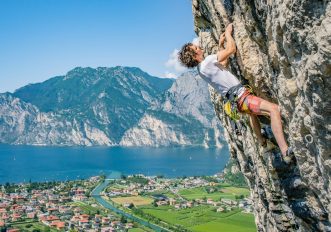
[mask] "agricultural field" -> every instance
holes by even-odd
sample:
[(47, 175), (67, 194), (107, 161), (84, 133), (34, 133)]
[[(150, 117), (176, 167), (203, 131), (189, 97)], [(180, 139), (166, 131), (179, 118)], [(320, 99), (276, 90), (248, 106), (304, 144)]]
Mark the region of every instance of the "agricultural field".
[(35, 231), (37, 230), (45, 232), (49, 231), (50, 232), (54, 232), (58, 231), (58, 230), (46, 226), (41, 223), (37, 222), (28, 222), (24, 223), (25, 222), (21, 223), (16, 223), (11, 226), (14, 228), (20, 229), (20, 231), (24, 231), (29, 232)]
[(160, 195), (164, 195), (168, 197), (169, 198), (176, 198), (176, 194), (175, 196), (172, 192), (165, 190), (163, 191), (158, 191), (150, 192), (143, 194), (146, 196)]
[(112, 201), (118, 204), (122, 205), (126, 204), (130, 204), (132, 203), (136, 206), (147, 205), (151, 204), (153, 201), (153, 199), (145, 197), (139, 196), (132, 196), (128, 197), (119, 197), (111, 198)]
[(200, 232), (200, 231), (217, 232), (222, 230), (227, 231), (241, 232), (245, 232), (256, 231), (253, 214), (241, 213), (240, 209), (236, 209), (232, 211), (224, 213), (215, 212), (212, 207), (208, 206), (202, 206), (186, 209), (176, 210), (169, 206), (162, 206), (157, 208), (153, 207), (139, 207), (144, 212), (154, 216), (161, 220), (173, 225), (180, 225), (190, 230)]
[(67, 204), (69, 205), (76, 206), (80, 208), (83, 212), (83, 213), (91, 215), (100, 214), (106, 215), (105, 214), (105, 209), (102, 207), (94, 207), (84, 202), (76, 201), (78, 202), (74, 202)]
[(140, 228), (131, 228), (133, 229), (129, 229), (128, 232), (144, 232), (147, 231)]
[(226, 186), (227, 185), (220, 187), (220, 190), (210, 193), (208, 193), (205, 189), (205, 187), (201, 187), (189, 189), (184, 189), (180, 191), (179, 192), (180, 195), (185, 198), (189, 200), (206, 198), (210, 198), (214, 200), (219, 200), (220, 198), (229, 199), (235, 200), (237, 195), (238, 198), (240, 195), (244, 195), (245, 197), (249, 195), (249, 190), (245, 188)]
[(190, 230), (198, 232), (206, 232), (204, 231), (213, 232), (217, 232), (221, 230), (223, 231), (240, 232), (253, 232), (257, 231), (254, 221), (254, 214), (238, 213), (228, 217), (220, 218), (216, 220), (206, 223), (198, 225), (191, 227), (189, 227)]

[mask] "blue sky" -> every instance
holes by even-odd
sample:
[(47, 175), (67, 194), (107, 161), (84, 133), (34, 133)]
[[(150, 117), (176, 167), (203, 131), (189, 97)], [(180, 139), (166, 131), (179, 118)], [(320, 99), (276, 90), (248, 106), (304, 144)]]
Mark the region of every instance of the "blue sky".
[(118, 65), (139, 67), (150, 74), (161, 77), (170, 76), (174, 73), (182, 71), (177, 65), (174, 59), (175, 50), (181, 47), (183, 43), (193, 40), (196, 36), (194, 32), (191, 4), (191, 0), (41, 0), (0, 0), (0, 92), (11, 91), (29, 83), (41, 82), (54, 76), (63, 75), (76, 66), (87, 67), (110, 67)]

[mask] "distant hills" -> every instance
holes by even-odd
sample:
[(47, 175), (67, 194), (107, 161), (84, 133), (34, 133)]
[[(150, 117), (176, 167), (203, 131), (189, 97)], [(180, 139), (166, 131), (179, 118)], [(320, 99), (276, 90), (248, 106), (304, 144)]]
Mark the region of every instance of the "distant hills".
[(180, 145), (223, 146), (222, 128), (216, 119), (210, 100), (207, 84), (199, 78), (196, 72), (188, 72), (180, 76), (177, 80), (153, 77), (138, 68), (117, 66), (112, 68), (76, 68), (70, 71), (64, 76), (57, 76), (41, 83), (30, 84), (19, 89), (12, 93), (0, 93), (0, 142), (13, 144), (54, 145), (82, 145), (86, 146), (95, 145), (146, 146), (173, 146)]

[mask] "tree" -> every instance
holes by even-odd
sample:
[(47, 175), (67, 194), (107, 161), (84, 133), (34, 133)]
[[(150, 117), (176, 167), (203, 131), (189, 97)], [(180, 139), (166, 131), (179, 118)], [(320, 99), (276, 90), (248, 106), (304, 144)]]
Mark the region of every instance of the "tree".
[(152, 205), (155, 207), (159, 207), (158, 206), (156, 202), (155, 200)]
[(123, 222), (123, 224), (127, 222), (126, 218), (123, 216), (122, 215), (120, 220), (122, 224)]

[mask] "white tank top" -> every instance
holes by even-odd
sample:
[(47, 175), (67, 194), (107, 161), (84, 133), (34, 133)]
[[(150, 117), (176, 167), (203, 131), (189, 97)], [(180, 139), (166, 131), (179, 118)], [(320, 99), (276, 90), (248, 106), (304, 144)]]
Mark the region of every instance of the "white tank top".
[[(217, 56), (218, 55), (214, 54), (206, 57), (198, 66), (198, 71), (201, 78), (208, 82), (214, 89), (224, 97), (230, 88), (239, 84), (240, 84), (240, 81), (230, 72), (223, 67), (217, 60)], [(240, 93), (239, 95), (241, 95), (241, 90)]]

